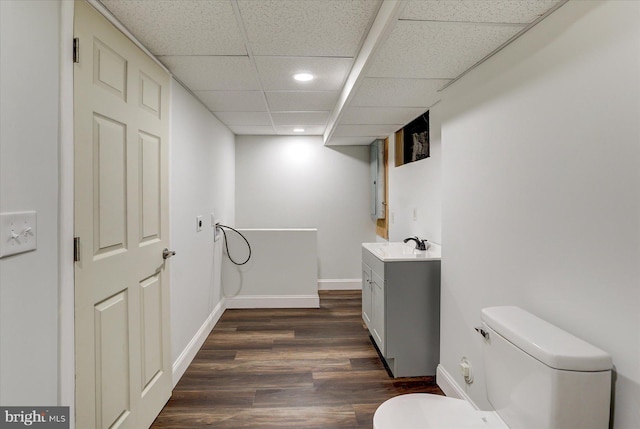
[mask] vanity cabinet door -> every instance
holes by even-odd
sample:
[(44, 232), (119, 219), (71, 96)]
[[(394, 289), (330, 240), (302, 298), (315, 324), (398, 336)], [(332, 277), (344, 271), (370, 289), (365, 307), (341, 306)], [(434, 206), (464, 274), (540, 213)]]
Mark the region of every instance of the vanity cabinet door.
[(372, 289), (371, 274), (372, 270), (369, 266), (363, 263), (362, 266), (362, 317), (368, 329), (372, 330), (371, 322), (372, 310)]
[(384, 356), (386, 347), (385, 342), (385, 311), (384, 280), (373, 271), (371, 276), (372, 294), (372, 302), (371, 333), (383, 356)]

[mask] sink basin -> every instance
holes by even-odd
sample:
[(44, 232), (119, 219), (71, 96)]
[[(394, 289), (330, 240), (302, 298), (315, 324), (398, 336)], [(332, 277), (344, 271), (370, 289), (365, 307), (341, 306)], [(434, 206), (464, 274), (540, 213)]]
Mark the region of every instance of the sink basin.
[(402, 261), (413, 261), (436, 260), (441, 260), (441, 246), (433, 243), (428, 243), (429, 247), (426, 251), (422, 251), (415, 249), (415, 244), (412, 242), (408, 243), (398, 242), (377, 242), (375, 243), (363, 243), (362, 246), (383, 262)]

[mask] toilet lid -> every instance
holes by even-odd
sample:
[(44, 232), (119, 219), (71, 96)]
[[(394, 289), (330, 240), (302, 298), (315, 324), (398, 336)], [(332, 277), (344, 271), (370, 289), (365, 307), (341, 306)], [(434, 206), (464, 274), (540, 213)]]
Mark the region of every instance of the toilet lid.
[(507, 427), (494, 412), (477, 411), (468, 401), (436, 395), (419, 393), (401, 395), (388, 400), (378, 407), (374, 415), (373, 428), (379, 429), (507, 429)]

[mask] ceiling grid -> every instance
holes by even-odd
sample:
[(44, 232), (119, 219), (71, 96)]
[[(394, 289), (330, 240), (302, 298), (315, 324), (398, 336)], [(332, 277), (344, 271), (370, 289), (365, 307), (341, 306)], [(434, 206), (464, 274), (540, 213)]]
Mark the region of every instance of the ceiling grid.
[[(388, 136), (440, 101), (440, 91), (512, 41), (563, 4), (566, 0), (167, 0), (101, 0), (102, 4), (214, 114), (236, 134), (322, 135), (328, 145), (368, 144), (376, 138)], [(308, 82), (294, 81), (293, 75), (301, 72), (311, 73), (316, 78)]]

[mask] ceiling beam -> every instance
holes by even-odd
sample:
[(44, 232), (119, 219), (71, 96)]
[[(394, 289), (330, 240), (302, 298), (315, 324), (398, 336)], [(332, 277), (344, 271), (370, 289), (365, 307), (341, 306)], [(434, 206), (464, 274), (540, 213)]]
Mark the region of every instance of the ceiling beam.
[(239, 28), (242, 36), (247, 54), (254, 70), (259, 86), (260, 93), (262, 97), (264, 104), (267, 108), (266, 109), (274, 134), (278, 134), (276, 126), (269, 106), (264, 87), (251, 46), (245, 24), (237, 2), (237, 0), (231, 0), (231, 5), (233, 9), (236, 19)]
[(383, 0), (375, 19), (363, 44), (354, 62), (354, 64), (347, 78), (337, 102), (330, 116), (323, 138), (324, 144), (327, 145), (332, 137), (346, 108), (360, 85), (375, 53), (389, 35), (407, 2), (400, 0)]

